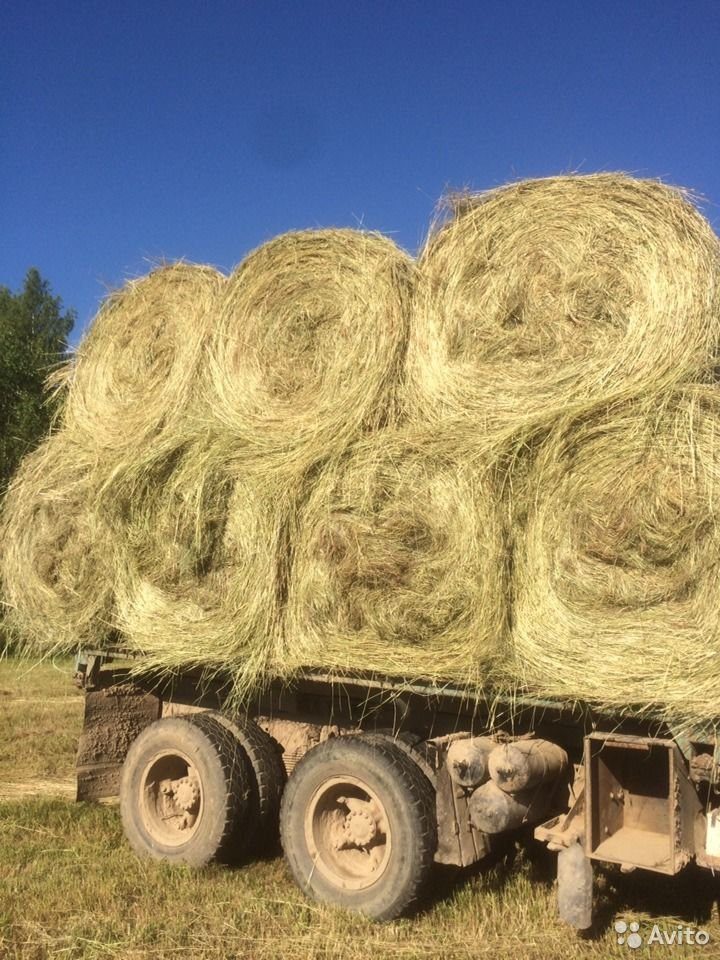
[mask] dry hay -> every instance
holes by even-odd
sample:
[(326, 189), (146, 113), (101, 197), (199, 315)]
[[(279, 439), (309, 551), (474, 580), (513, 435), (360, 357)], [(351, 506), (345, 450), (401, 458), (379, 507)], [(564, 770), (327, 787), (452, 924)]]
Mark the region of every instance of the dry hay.
[(94, 497), (90, 480), (91, 464), (85, 453), (61, 433), (52, 436), (24, 460), (7, 493), (0, 525), (0, 578), (6, 615), (3, 623), (16, 637), (20, 645), (44, 653), (75, 650), (80, 643), (99, 644), (110, 634), (114, 577), (113, 541), (94, 508)]
[(463, 427), (468, 434), (517, 438), (563, 414), (575, 414), (638, 394), (657, 395), (679, 381), (697, 379), (712, 366), (720, 331), (717, 237), (683, 192), (653, 181), (632, 179), (619, 173), (529, 180), (483, 194), (457, 198), (451, 218), (431, 233), (419, 262), (419, 280), (408, 357), (408, 406), (416, 418)]
[[(68, 566), (65, 528), (81, 525), (70, 539), (72, 562), (80, 563), (71, 604), (34, 586), (22, 589), (22, 563), (33, 563), (26, 528), (37, 500), (50, 495), (24, 472), (6, 514), (11, 569), (6, 576), (10, 603), (17, 601), (17, 626), (29, 641), (62, 636), (67, 643), (121, 643), (145, 655), (145, 666), (222, 668), (233, 672), (239, 695), (264, 679), (276, 650), (280, 628), (279, 574), (293, 485), (282, 479), (284, 463), (304, 467), (340, 451), (358, 432), (393, 416), (395, 392), (406, 341), (411, 262), (389, 239), (345, 229), (284, 236), (251, 255), (229, 282), (212, 269), (181, 264), (164, 267), (122, 289), (105, 304), (71, 368), (57, 373), (51, 385), (64, 396), (63, 414), (45, 479), (66, 507), (63, 516), (53, 515), (59, 538), (51, 543), (48, 529), (41, 544), (49, 566)], [(102, 562), (95, 564), (95, 548), (85, 551), (84, 528), (96, 523)], [(62, 480), (81, 455), (83, 477), (67, 495)]]
[[(60, 431), (24, 464), (4, 510), (2, 573), (14, 623), (38, 650), (122, 641), (145, 655), (142, 668), (230, 670), (240, 698), (269, 678), (309, 667), (475, 684), (518, 682), (539, 693), (700, 716), (714, 711), (718, 553), (714, 427), (720, 404), (709, 387), (674, 393), (676, 383), (699, 378), (711, 370), (718, 339), (717, 240), (683, 194), (656, 183), (604, 175), (533, 181), (469, 199), (428, 241), (419, 271), (392, 242), (374, 234), (333, 229), (285, 235), (253, 252), (227, 282), (215, 270), (181, 264), (156, 271), (109, 299), (72, 367), (54, 378), (65, 398)], [(514, 449), (515, 498), (527, 515), (515, 523), (515, 568), (510, 579), (507, 523), (501, 515), (495, 453), (510, 438), (522, 442), (540, 425), (548, 433), (533, 462)]]
[(559, 426), (544, 443), (530, 472), (523, 495), (526, 516), (516, 515), (514, 633), (515, 669), (529, 688), (545, 695), (576, 698), (617, 707), (635, 706), (670, 716), (700, 718), (718, 715), (717, 692), (720, 676), (720, 392), (716, 387), (689, 388), (657, 405), (630, 403), (580, 424)]
[(360, 432), (392, 419), (406, 343), (413, 263), (391, 240), (373, 233), (339, 229), (291, 233), (278, 237), (250, 254), (229, 280), (211, 343), (207, 419), (214, 424), (226, 457), (246, 465), (251, 463), (267, 475), (280, 470), (300, 470), (329, 455), (341, 453)]
[(110, 475), (113, 464), (122, 471), (138, 465), (138, 457), (161, 458), (166, 447), (171, 453), (183, 440), (190, 404), (199, 388), (200, 368), (205, 358), (207, 340), (214, 321), (226, 278), (212, 267), (180, 263), (160, 267), (143, 278), (131, 281), (107, 299), (79, 348), (70, 375), (59, 373), (56, 384), (65, 395), (64, 424), (72, 436), (98, 450), (101, 470)]
[(279, 543), (287, 510), (283, 496), (273, 496), (217, 464), (197, 443), (145, 478), (145, 488), (138, 487), (107, 516), (118, 543), (116, 625), (130, 647), (144, 654), (143, 669), (194, 667), (231, 673), (238, 697), (259, 685), (266, 676), (268, 662), (278, 641), (279, 609), (277, 574)]
[(505, 551), (497, 500), (492, 480), (481, 465), (460, 459), (435, 439), (386, 430), (358, 444), (344, 460), (328, 464), (315, 480), (290, 537), (292, 564), (289, 578), (284, 662), (296, 666), (319, 666), (340, 672), (353, 670), (374, 671), (409, 678), (452, 679), (481, 684), (491, 663), (501, 653), (505, 639)]

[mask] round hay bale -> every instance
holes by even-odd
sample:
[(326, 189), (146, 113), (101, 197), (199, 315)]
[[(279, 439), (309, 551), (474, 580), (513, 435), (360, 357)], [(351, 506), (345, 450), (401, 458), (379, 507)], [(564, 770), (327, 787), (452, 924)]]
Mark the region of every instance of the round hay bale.
[(450, 679), (482, 684), (493, 661), (503, 649), (506, 627), (505, 541), (493, 482), (481, 466), (461, 459), (429, 438), (409, 437), (395, 431), (384, 431), (357, 444), (346, 458), (329, 464), (317, 477), (292, 529), (284, 660), (294, 666), (317, 666), (339, 671), (375, 671), (407, 678)]
[(514, 574), (514, 632), (515, 668), (525, 685), (545, 695), (576, 698), (616, 707), (636, 705), (660, 714), (705, 717), (719, 714), (717, 691), (720, 680), (720, 578), (720, 390), (710, 387), (684, 390), (656, 407), (637, 402), (577, 424), (558, 427), (542, 445), (516, 506)]
[(144, 489), (135, 488), (124, 503), (118, 502), (110, 523), (118, 542), (117, 609), (116, 623), (128, 646), (145, 654), (141, 669), (191, 667), (221, 671), (232, 677), (239, 698), (262, 683), (278, 634), (280, 616), (277, 580), (278, 542), (283, 530), (283, 497), (272, 498), (253, 484), (232, 476), (194, 445), (163, 469), (148, 475)]
[(6, 495), (0, 520), (0, 566), (5, 622), (21, 646), (39, 654), (74, 651), (82, 644), (100, 645), (112, 630), (114, 572), (114, 545), (107, 529), (94, 509), (94, 492), (90, 479), (91, 465), (84, 451), (71, 443), (66, 435), (59, 433), (51, 437), (24, 459)]
[(406, 343), (413, 263), (391, 240), (374, 233), (339, 229), (288, 233), (273, 240), (251, 253), (230, 278), (210, 349), (210, 376), (207, 419), (214, 422), (227, 454), (247, 464), (252, 462), (263, 472), (303, 468), (328, 455), (341, 452), (361, 432), (392, 419)]
[(415, 418), (463, 427), (469, 434), (495, 435), (501, 442), (548, 424), (559, 414), (578, 414), (620, 399), (658, 394), (681, 381), (698, 380), (713, 367), (720, 334), (719, 240), (683, 192), (651, 180), (636, 180), (621, 174), (597, 174), (526, 181), (455, 201), (450, 219), (431, 233), (419, 260), (419, 276), (408, 355), (408, 407)]
[(160, 267), (145, 277), (130, 282), (108, 298), (78, 349), (65, 393), (64, 422), (74, 437), (101, 450), (102, 468), (109, 473), (111, 463), (127, 469), (145, 455), (162, 456), (166, 444), (171, 450), (182, 442), (188, 423), (188, 407), (199, 388), (199, 370), (204, 359), (207, 340), (214, 323), (226, 278), (212, 267), (180, 263)]

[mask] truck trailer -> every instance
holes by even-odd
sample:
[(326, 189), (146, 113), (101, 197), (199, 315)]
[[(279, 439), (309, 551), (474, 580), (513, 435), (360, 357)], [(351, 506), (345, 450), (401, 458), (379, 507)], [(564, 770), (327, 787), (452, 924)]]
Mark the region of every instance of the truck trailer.
[(230, 678), (196, 669), (166, 674), (143, 669), (142, 659), (120, 648), (108, 651), (85, 650), (77, 658), (76, 682), (84, 690), (85, 712), (77, 759), (77, 800), (92, 801), (118, 796), (124, 833), (137, 854), (195, 866), (241, 862), (280, 842), (294, 880), (308, 896), (388, 921), (410, 910), (424, 894), (434, 863), (467, 867), (493, 855), (504, 838), (527, 834), (557, 853), (558, 906), (561, 919), (581, 931), (592, 927), (593, 870), (602, 863), (674, 876), (692, 861), (708, 870), (720, 869), (720, 774), (714, 729), (677, 729), (627, 708), (621, 714), (603, 713), (589, 705), (522, 696), (503, 699), (458, 685), (425, 684), (371, 673), (339, 676), (306, 669), (289, 681), (270, 683), (249, 706), (233, 707)]

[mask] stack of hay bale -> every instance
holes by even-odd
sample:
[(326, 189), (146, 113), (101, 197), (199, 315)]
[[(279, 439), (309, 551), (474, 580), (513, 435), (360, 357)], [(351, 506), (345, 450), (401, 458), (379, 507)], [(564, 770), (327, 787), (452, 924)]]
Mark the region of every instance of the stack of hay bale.
[(282, 236), (250, 254), (229, 279), (208, 268), (176, 264), (129, 284), (105, 304), (66, 375), (62, 416), (51, 438), (26, 460), (8, 494), (3, 513), (2, 572), (9, 623), (35, 651), (120, 643), (144, 654), (144, 666), (231, 671), (239, 697), (271, 678), (314, 666), (333, 672), (374, 671), (398, 677), (522, 687), (539, 693), (676, 714), (714, 715), (712, 692), (720, 677), (716, 598), (720, 557), (716, 492), (720, 494), (720, 403), (713, 379), (720, 334), (719, 241), (685, 195), (656, 182), (600, 175), (531, 181), (459, 200), (433, 229), (417, 263), (380, 235), (347, 230), (303, 232)]
[(511, 563), (509, 680), (544, 695), (694, 717), (719, 714), (714, 692), (720, 680), (719, 580), (720, 396), (714, 381), (720, 335), (719, 240), (685, 195), (660, 184), (611, 174), (525, 182), (456, 204), (447, 223), (433, 233), (422, 255), (408, 363), (411, 405), (421, 416), (463, 436), (463, 448), (491, 441), (503, 488)]

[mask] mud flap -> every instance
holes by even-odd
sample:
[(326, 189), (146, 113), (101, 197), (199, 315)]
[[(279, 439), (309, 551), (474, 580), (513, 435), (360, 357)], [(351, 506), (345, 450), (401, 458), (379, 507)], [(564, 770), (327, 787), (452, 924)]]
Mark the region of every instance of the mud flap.
[(77, 760), (77, 801), (91, 801), (118, 795), (122, 765), (132, 742), (145, 727), (160, 717), (162, 704), (160, 698), (130, 684), (124, 684), (101, 689), (87, 691), (85, 701), (84, 726), (79, 740)]

